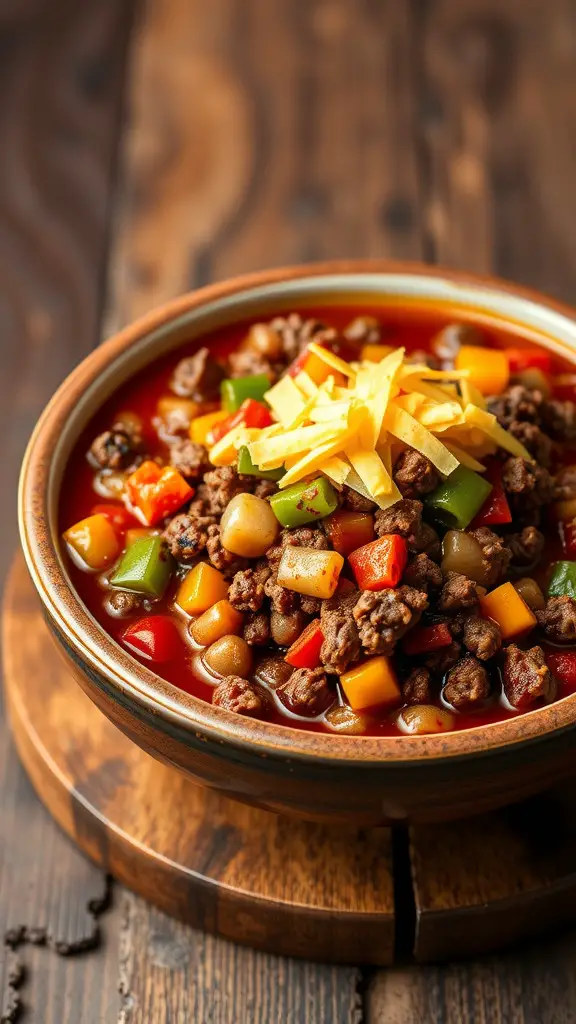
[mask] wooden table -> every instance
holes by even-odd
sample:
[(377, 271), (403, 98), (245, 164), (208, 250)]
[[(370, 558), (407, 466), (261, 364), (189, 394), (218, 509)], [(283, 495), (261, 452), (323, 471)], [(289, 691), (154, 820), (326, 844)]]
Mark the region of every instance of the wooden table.
[[(14, 489), (21, 453), (35, 417), (57, 383), (102, 335), (176, 293), (243, 270), (336, 256), (388, 256), (425, 259), (508, 276), (574, 302), (576, 281), (576, 10), (573, 0), (246, 0), (150, 0), (142, 10), (134, 0), (0, 0), (0, 425), (3, 477), (0, 493), (0, 575), (5, 575), (16, 541)], [(24, 971), (21, 1020), (45, 1024), (361, 1024), (576, 1022), (576, 933), (474, 963), (368, 971), (280, 960), (185, 929), (102, 877), (60, 833), (32, 793), (2, 721), (0, 725), (0, 933), (28, 935), (17, 954)], [(16, 956), (5, 947), (0, 950), (0, 1019), (10, 1021)]]

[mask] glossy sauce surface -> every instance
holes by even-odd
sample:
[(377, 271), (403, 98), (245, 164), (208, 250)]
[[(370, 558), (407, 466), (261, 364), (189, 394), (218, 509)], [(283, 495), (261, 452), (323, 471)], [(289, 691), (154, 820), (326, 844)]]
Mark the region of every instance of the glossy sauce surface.
[[(215, 332), (190, 345), (185, 345), (143, 370), (114, 394), (91, 421), (79, 439), (64, 476), (60, 501), (60, 526), (62, 530), (91, 514), (93, 507), (108, 500), (94, 491), (94, 468), (86, 461), (86, 453), (95, 436), (110, 426), (119, 413), (128, 410), (137, 414), (144, 422), (144, 443), (150, 455), (166, 455), (169, 448), (160, 441), (152, 424), (158, 400), (169, 391), (168, 384), (176, 363), (203, 344), (218, 358), (225, 357), (240, 344), (250, 326), (248, 322)], [(406, 347), (408, 352), (428, 348), (430, 340), (443, 326), (456, 322), (482, 322), (486, 343), (501, 347), (530, 344), (513, 325), (487, 323), (471, 311), (437, 306), (419, 306), (407, 304), (368, 307), (340, 306), (299, 309), (303, 315), (315, 317), (341, 329), (356, 316), (375, 316), (384, 326), (382, 343)], [(180, 579), (173, 579), (163, 600), (154, 603), (153, 614), (169, 612), (178, 624), (179, 646), (178, 656), (164, 665), (147, 665), (177, 687), (207, 701), (219, 680), (202, 667), (186, 629), (189, 619), (172, 604)], [(69, 560), (70, 575), (80, 597), (96, 620), (119, 644), (129, 621), (108, 614), (105, 607), (105, 575), (83, 571)], [(518, 713), (504, 706), (500, 699), (494, 698), (486, 707), (473, 713), (456, 713), (454, 729), (462, 729), (500, 720)], [(563, 556), (558, 524), (544, 521), (543, 526), (548, 540), (540, 571), (534, 575), (544, 585), (548, 564)], [(322, 719), (312, 720), (293, 715), (273, 696), (274, 706), (268, 720), (312, 730), (330, 731)], [(398, 735), (393, 719), (397, 713), (379, 711), (370, 716), (365, 735)], [(564, 373), (574, 370), (565, 360), (553, 359), (553, 372)], [(561, 681), (560, 697), (572, 691)], [(133, 655), (144, 664), (146, 659)], [(262, 657), (271, 655), (268, 649)]]

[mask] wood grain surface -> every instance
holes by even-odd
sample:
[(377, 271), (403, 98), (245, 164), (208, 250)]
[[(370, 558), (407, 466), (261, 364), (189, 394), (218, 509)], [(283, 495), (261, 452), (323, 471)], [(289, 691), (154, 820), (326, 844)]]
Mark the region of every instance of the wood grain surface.
[[(575, 181), (576, 13), (572, 0), (360, 0), (148, 0), (134, 43), (129, 75), (130, 125), (123, 138), (122, 183), (115, 197), (105, 323), (116, 325), (185, 287), (246, 269), (323, 256), (384, 255), (426, 258), (504, 274), (571, 300), (576, 290)], [(12, 485), (24, 438), (43, 400), (68, 367), (90, 344), (96, 331), (109, 183), (129, 7), (127, 0), (79, 6), (68, 0), (3, 0), (0, 4), (0, 112), (5, 156), (0, 165), (0, 320), (3, 363), (0, 384), (6, 486), (0, 490), (0, 567), (5, 568), (14, 542)], [(442, 968), (408, 966), (359, 979), (357, 972), (275, 960), (203, 936), (166, 919), (134, 897), (119, 894), (115, 909), (102, 919), (107, 939), (101, 955), (62, 964), (46, 951), (23, 952), (32, 969), (23, 996), (43, 1013), (27, 1019), (68, 1023), (117, 1020), (115, 984), (110, 981), (119, 940), (122, 1024), (285, 1022), (411, 1024), (418, 1022), (576, 1023), (575, 948), (572, 936), (496, 958)], [(0, 923), (6, 920), (7, 896), (36, 892), (35, 919), (71, 920), (81, 935), (86, 870), (96, 891), (103, 887), (46, 818), (16, 765), (4, 731), (0, 740)], [(43, 851), (30, 876), (20, 869), (27, 841)], [(52, 884), (58, 862), (69, 881), (65, 891)], [(33, 818), (40, 823), (33, 834), (24, 825)]]

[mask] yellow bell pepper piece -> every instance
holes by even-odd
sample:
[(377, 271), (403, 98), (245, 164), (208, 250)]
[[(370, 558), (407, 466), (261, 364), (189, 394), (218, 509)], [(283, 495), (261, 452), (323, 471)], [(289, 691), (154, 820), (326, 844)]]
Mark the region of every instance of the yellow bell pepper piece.
[(511, 583), (507, 582), (479, 599), (482, 613), (485, 617), (492, 619), (499, 625), (504, 641), (530, 631), (537, 623), (536, 617), (532, 611)]
[(508, 360), (505, 353), (501, 350), (478, 346), (464, 345), (459, 349), (455, 362), (455, 369), (459, 371), (468, 370), (473, 385), (484, 395), (496, 395), (505, 390), (508, 384), (510, 373)]
[(64, 533), (64, 538), (67, 543), (86, 565), (93, 570), (101, 570), (115, 561), (121, 551), (121, 544), (117, 534), (107, 516), (101, 513), (97, 513), (75, 524)]
[(208, 436), (216, 424), (228, 418), (229, 414), (225, 410), (221, 410), (196, 417), (191, 421), (189, 431), (190, 437), (193, 442), (209, 446)]
[(218, 570), (206, 563), (198, 563), (186, 576), (181, 583), (176, 596), (176, 604), (186, 613), (192, 615), (200, 615), (219, 602), (228, 599), (228, 584)]
[(356, 711), (377, 705), (398, 703), (401, 699), (401, 691), (390, 660), (387, 656), (377, 656), (352, 669), (339, 677), (346, 697), (352, 709)]
[(343, 556), (337, 552), (290, 546), (286, 546), (280, 562), (277, 577), (278, 583), (286, 588), (305, 595), (325, 599), (332, 597), (336, 589), (344, 562)]
[(360, 355), (361, 360), (377, 363), (381, 362), (384, 358), (392, 352), (393, 347), (379, 344), (367, 344), (362, 347)]

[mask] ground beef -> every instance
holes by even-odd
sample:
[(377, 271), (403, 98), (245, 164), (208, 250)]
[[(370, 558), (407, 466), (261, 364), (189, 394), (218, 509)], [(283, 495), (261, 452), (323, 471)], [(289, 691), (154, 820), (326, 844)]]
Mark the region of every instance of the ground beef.
[(544, 402), (542, 406), (542, 424), (544, 428), (554, 439), (564, 442), (571, 442), (576, 440), (576, 406), (572, 401), (551, 399)]
[(299, 595), (293, 591), (278, 584), (277, 577), (274, 572), (267, 580), (265, 584), (265, 594), (270, 600), (273, 611), (286, 615), (298, 610), (299, 606)]
[(233, 607), (237, 610), (243, 612), (257, 612), (261, 609), (265, 599), (265, 583), (272, 573), (268, 564), (262, 559), (255, 567), (242, 570), (236, 573), (229, 589), (228, 598)]
[(342, 502), (344, 507), (348, 510), (356, 512), (364, 512), (371, 513), (375, 511), (377, 507), (374, 502), (355, 491), (351, 488), (344, 486), (342, 493)]
[(344, 330), (344, 338), (356, 346), (360, 347), (366, 344), (379, 344), (382, 334), (380, 322), (375, 318), (370, 316), (358, 316), (349, 323)]
[(552, 597), (547, 600), (545, 609), (536, 613), (537, 621), (550, 641), (562, 643), (576, 643), (576, 599), (567, 596)]
[(91, 446), (88, 453), (89, 462), (102, 469), (108, 469), (116, 471), (126, 470), (136, 465), (141, 458), (141, 440), (123, 429), (115, 428), (105, 431), (96, 437)]
[(537, 702), (542, 700), (547, 702), (554, 699), (558, 683), (546, 665), (544, 653), (541, 647), (536, 646), (528, 650), (523, 650), (514, 644), (510, 644), (506, 649), (504, 657), (503, 682), (505, 695), (512, 706), (521, 709), (525, 709)]
[(555, 479), (553, 497), (557, 500), (568, 500), (576, 497), (576, 466), (568, 466), (559, 471)]
[(404, 498), (416, 498), (430, 493), (437, 487), (440, 477), (433, 465), (426, 457), (416, 450), (409, 448), (399, 455), (394, 466), (393, 477), (400, 491)]
[(212, 565), (222, 573), (226, 579), (230, 579), (238, 572), (244, 569), (248, 566), (248, 560), (238, 556), (229, 551), (222, 545), (220, 537), (220, 528), (218, 524), (208, 526), (207, 532), (208, 536), (206, 544), (206, 550), (209, 558)]
[(501, 425), (508, 428), (513, 421), (524, 421), (540, 425), (543, 396), (538, 390), (530, 390), (522, 385), (518, 384), (510, 387), (499, 396), (488, 399), (488, 410), (495, 415)]
[(461, 574), (449, 572), (441, 591), (438, 603), (438, 609), (445, 612), (452, 613), (476, 606), (479, 599), (477, 584), (472, 580)]
[(297, 669), (291, 675), (287, 683), (283, 684), (277, 688), (276, 692), (281, 701), (294, 713), (306, 717), (315, 717), (327, 709), (334, 700), (334, 692), (329, 686), (326, 674), (322, 668), (313, 669)]
[(225, 371), (217, 362), (210, 357), (208, 348), (203, 347), (191, 356), (183, 359), (176, 365), (170, 384), (172, 391), (181, 397), (191, 398), (199, 402), (219, 398), (220, 383), (225, 378)]
[(272, 656), (262, 660), (258, 665), (256, 671), (256, 675), (257, 679), (269, 687), (274, 690), (288, 681), (292, 673), (293, 669), (282, 657), (276, 657)]
[(213, 517), (206, 517), (208, 521), (204, 522), (195, 518), (188, 513), (181, 513), (172, 519), (164, 531), (163, 536), (173, 557), (180, 562), (190, 562), (200, 555), (205, 549), (208, 541), (208, 529), (210, 524), (214, 522)]
[(484, 661), (493, 657), (502, 646), (502, 638), (499, 626), (494, 621), (473, 615), (466, 619), (463, 630), (463, 641), (467, 649), (480, 660)]
[(545, 467), (549, 467), (552, 453), (552, 442), (549, 436), (542, 431), (536, 424), (526, 421), (514, 420), (510, 425), (508, 429), (510, 434), (519, 440), (534, 458), (538, 464)]
[(448, 670), (456, 664), (461, 656), (462, 648), (461, 644), (457, 641), (453, 641), (451, 644), (437, 650), (425, 656), (423, 663), (432, 675), (440, 678), (444, 676)]
[(132, 592), (117, 590), (111, 590), (107, 598), (106, 605), (110, 614), (120, 618), (126, 617), (142, 609), (145, 603), (145, 599), (142, 595)]
[(509, 535), (505, 538), (505, 542), (511, 553), (511, 566), (518, 568), (524, 568), (537, 564), (543, 552), (545, 541), (544, 535), (534, 526), (524, 527), (521, 532)]
[(268, 706), (264, 692), (244, 678), (232, 675), (224, 678), (214, 690), (212, 698), (213, 704), (242, 715), (258, 718), (266, 714)]
[(322, 601), (321, 612), (321, 625), (324, 638), (320, 655), (322, 663), (326, 671), (337, 674), (342, 674), (350, 664), (357, 660), (361, 652), (361, 647), (357, 624), (354, 618), (353, 611), (359, 597), (358, 591), (354, 589), (344, 593), (335, 595), (331, 599)]
[(231, 353), (228, 359), (229, 370), (231, 378), (238, 378), (246, 376), (264, 374), (269, 378), (271, 383), (275, 382), (279, 374), (279, 368), (273, 364), (262, 354), (258, 352), (250, 350), (245, 350)]
[(420, 501), (411, 499), (403, 499), (383, 511), (377, 511), (375, 517), (375, 531), (378, 537), (388, 534), (398, 534), (406, 539), (409, 550), (413, 552), (427, 552), (432, 559), (440, 556), (440, 543), (436, 532), (427, 524), (422, 522), (423, 505)]
[(442, 571), (437, 563), (433, 561), (426, 553), (421, 553), (411, 557), (407, 564), (402, 578), (402, 582), (407, 585), (423, 591), (438, 589), (442, 586), (443, 580), (443, 576)]
[(243, 628), (243, 638), (250, 646), (266, 646), (270, 641), (271, 634), (270, 629), (270, 617), (266, 612), (262, 612), (251, 613), (246, 617)]
[(506, 571), (512, 555), (508, 547), (504, 545), (502, 539), (487, 527), (481, 527), (477, 529), (467, 531), (478, 543), (482, 552), (482, 562), (484, 573), (483, 583), (488, 587), (494, 586)]
[(408, 586), (402, 586), (396, 589), (385, 590), (380, 592), (363, 591), (353, 610), (354, 618), (358, 627), (360, 642), (366, 654), (391, 654), (397, 641), (413, 626), (419, 621), (422, 613), (428, 606), (428, 597), (424, 592)]
[(408, 704), (429, 704), (432, 700), (432, 692), (430, 672), (424, 667), (418, 667), (414, 669), (403, 683), (401, 688), (404, 701)]
[(449, 671), (443, 691), (443, 696), (447, 703), (458, 709), (469, 709), (482, 704), (490, 694), (490, 682), (487, 670), (475, 657), (468, 655), (462, 659)]
[(278, 486), (274, 481), (262, 479), (257, 481), (253, 492), (256, 496), (265, 500), (270, 497), (278, 491)]
[(328, 328), (321, 322), (315, 319), (309, 318), (305, 320), (297, 313), (292, 313), (285, 317), (278, 316), (272, 320), (269, 325), (280, 337), (284, 356), (287, 362), (292, 362), (311, 341), (323, 341), (329, 342), (337, 340), (337, 333), (333, 328)]
[(171, 443), (169, 451), (169, 460), (171, 465), (188, 480), (194, 482), (198, 482), (211, 467), (208, 456), (208, 452), (205, 447), (186, 438), (181, 438)]
[(317, 616), (320, 612), (322, 605), (322, 600), (308, 595), (301, 595), (300, 600), (300, 606), (304, 614), (308, 616)]
[(502, 482), (513, 510), (522, 513), (527, 510), (538, 509), (543, 505), (548, 504), (552, 498), (552, 480), (547, 469), (518, 457), (509, 457), (504, 464), (502, 472)]
[(216, 516), (220, 516), (232, 498), (239, 494), (251, 491), (254, 485), (254, 478), (250, 477), (240, 476), (232, 466), (214, 468), (204, 474), (204, 483), (198, 491), (199, 495), (207, 501), (210, 512)]
[(309, 548), (314, 548), (320, 550), (328, 550), (330, 547), (329, 541), (323, 531), (319, 526), (302, 526), (294, 528), (282, 530), (280, 536), (280, 544), (282, 548), (286, 546), (293, 546)]

